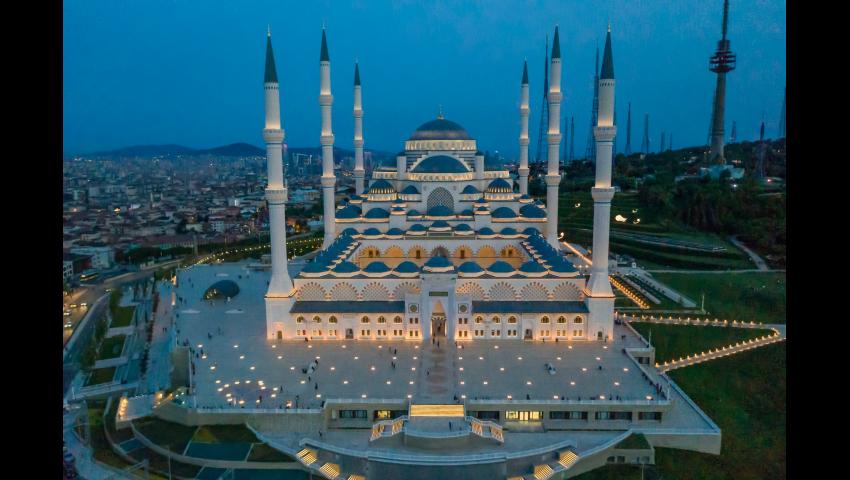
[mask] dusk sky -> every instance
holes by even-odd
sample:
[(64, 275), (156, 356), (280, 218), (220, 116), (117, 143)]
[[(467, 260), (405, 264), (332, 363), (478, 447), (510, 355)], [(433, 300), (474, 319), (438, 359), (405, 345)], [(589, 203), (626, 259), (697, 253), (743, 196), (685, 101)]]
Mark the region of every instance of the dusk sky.
[[(575, 116), (575, 156), (583, 157), (590, 119), (595, 48), (603, 46), (607, 23), (612, 23), (619, 153), (625, 145), (627, 102), (632, 102), (632, 150), (640, 149), (644, 113), (649, 113), (652, 150), (657, 148), (662, 130), (673, 135), (674, 148), (706, 144), (715, 75), (708, 71), (708, 61), (721, 35), (722, 0), (490, 1), (366, 1), (187, 1), (69, 0), (64, 2), (64, 152), (83, 153), (133, 145), (174, 143), (202, 149), (242, 141), (262, 147), (263, 109), (263, 72), (266, 29), (270, 23), (281, 93), (282, 119), (288, 146), (319, 146), (319, 54), (322, 23), (327, 25), (333, 93), (333, 124), (337, 147), (352, 148), (352, 88), (354, 59), (359, 58), (363, 93), (365, 148), (396, 152), (417, 126), (436, 117), (440, 104), (446, 118), (464, 125), (482, 150), (498, 150), (509, 159), (517, 156), (519, 88), (524, 57), (529, 60), (531, 156), (535, 157), (541, 100), (545, 36), (560, 26), (562, 61), (562, 115)], [(728, 37), (739, 64), (727, 77), (726, 132), (736, 119), (739, 139), (756, 139), (763, 114), (768, 138), (776, 136), (786, 76), (786, 4), (776, 0), (731, 1)]]

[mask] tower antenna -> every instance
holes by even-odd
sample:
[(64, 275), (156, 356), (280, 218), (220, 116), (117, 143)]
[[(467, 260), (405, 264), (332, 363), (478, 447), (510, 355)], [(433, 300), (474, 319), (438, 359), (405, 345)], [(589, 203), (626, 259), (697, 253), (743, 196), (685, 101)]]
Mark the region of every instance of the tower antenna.
[(649, 153), (650, 146), (649, 133), (649, 116), (648, 112), (645, 116), (643, 139), (641, 145), (640, 151), (645, 154)]
[(631, 150), (631, 105), (629, 101), (628, 106), (627, 120), (626, 135), (626, 141), (624, 151), (624, 155), (627, 156), (631, 155), (632, 151)]
[(736, 68), (736, 55), (731, 51), (730, 42), (727, 37), (729, 1), (725, 0), (723, 9), (722, 38), (718, 43), (716, 51), (709, 61), (709, 70), (717, 74), (716, 86), (713, 101), (711, 125), (709, 160), (725, 165), (724, 146), (724, 120), (725, 108), (726, 74)]

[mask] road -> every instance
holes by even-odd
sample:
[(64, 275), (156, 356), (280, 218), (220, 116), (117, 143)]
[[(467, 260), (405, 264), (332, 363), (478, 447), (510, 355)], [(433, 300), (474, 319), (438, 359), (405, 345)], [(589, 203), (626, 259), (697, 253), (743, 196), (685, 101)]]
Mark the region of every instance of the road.
[(738, 240), (736, 236), (733, 235), (728, 237), (729, 241), (733, 243), (737, 247), (744, 251), (756, 265), (760, 271), (765, 271), (770, 270), (766, 263), (761, 257)]

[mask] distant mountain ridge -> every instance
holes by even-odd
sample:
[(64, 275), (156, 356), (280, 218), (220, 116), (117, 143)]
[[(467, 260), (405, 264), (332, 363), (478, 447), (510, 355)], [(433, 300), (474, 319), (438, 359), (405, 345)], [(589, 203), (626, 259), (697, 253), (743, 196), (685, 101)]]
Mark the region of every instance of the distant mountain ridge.
[[(86, 157), (104, 157), (121, 158), (167, 156), (181, 155), (186, 156), (202, 156), (241, 157), (266, 156), (266, 149), (246, 143), (240, 142), (217, 147), (204, 149), (197, 149), (175, 144), (129, 146), (113, 150), (96, 152), (84, 155)], [(292, 153), (304, 154), (317, 156), (321, 156), (321, 147), (288, 147), (287, 152)], [(351, 150), (335, 147), (333, 155), (337, 158), (352, 157), (355, 153)], [(389, 152), (374, 151), (370, 150), (375, 157), (391, 156)]]

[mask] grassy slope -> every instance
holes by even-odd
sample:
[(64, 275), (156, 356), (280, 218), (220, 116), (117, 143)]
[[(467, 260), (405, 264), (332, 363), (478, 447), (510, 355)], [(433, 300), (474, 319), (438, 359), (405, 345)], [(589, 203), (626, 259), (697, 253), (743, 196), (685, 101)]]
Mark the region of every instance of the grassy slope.
[(656, 362), (661, 362), (678, 359), (683, 356), (701, 352), (711, 348), (719, 348), (742, 341), (773, 334), (773, 330), (763, 329), (749, 329), (725, 327), (668, 325), (635, 322), (631, 325), (646, 338), (649, 338), (649, 332), (652, 331), (652, 343), (656, 350)]
[(699, 304), (701, 293), (705, 293), (705, 309), (709, 312), (708, 317), (732, 320), (752, 321), (768, 323), (785, 323), (786, 319), (786, 274), (782, 272), (752, 273), (702, 274), (655, 273), (652, 277), (691, 298)]

